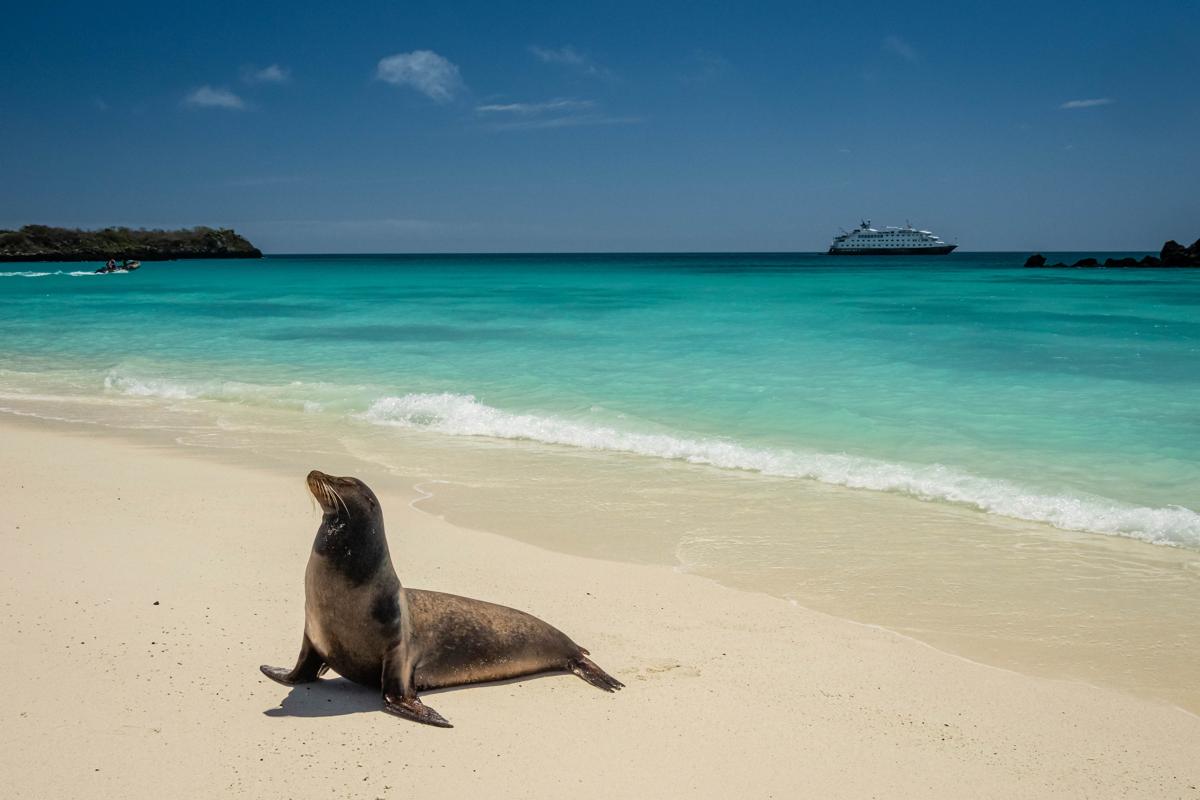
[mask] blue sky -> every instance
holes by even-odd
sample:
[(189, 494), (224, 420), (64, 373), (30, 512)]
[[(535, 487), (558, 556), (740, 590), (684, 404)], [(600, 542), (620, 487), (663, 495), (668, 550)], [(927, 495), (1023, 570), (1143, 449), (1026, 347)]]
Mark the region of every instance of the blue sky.
[(1200, 61), (1195, 44), (1200, 4), (1193, 2), (988, 3), (316, 3), (23, 3), (5, 9), (0, 45), (0, 228), (33, 222), (86, 226), (233, 226), (269, 252), (816, 250), (864, 215), (878, 224), (919, 223), (970, 249), (1156, 249), (1166, 237), (1190, 241), (1200, 235)]

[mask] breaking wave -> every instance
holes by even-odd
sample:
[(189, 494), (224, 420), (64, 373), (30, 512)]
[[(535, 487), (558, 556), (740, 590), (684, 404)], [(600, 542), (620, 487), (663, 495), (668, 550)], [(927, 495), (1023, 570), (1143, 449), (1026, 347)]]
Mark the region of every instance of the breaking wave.
[(378, 399), (356, 417), (373, 424), (419, 429), (451, 435), (521, 440), (677, 460), (728, 469), (746, 470), (776, 476), (812, 479), (839, 486), (897, 493), (925, 500), (951, 502), (998, 515), (1049, 524), (1064, 529), (1125, 536), (1159, 544), (1200, 546), (1200, 514), (1183, 506), (1143, 507), (1089, 495), (1046, 494), (1008, 481), (981, 477), (941, 465), (905, 464), (843, 454), (750, 447), (722, 439), (684, 437), (658, 433), (642, 433), (551, 416), (508, 412), (482, 403), (468, 395), (443, 393), (390, 396)]

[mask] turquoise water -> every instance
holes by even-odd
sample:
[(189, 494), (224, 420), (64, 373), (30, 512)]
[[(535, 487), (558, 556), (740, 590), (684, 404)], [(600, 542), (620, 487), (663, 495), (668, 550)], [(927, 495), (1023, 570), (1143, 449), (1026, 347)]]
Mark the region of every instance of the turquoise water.
[(413, 428), (453, 436), (523, 440), (672, 459), (899, 493), (1064, 527), (1200, 548), (1200, 302), (1200, 270), (1024, 271), (1022, 254), (957, 254), (932, 259), (841, 259), (810, 255), (699, 255), (272, 257), (259, 262), (153, 262), (132, 275), (95, 276), (78, 272), (81, 265), (9, 265), (0, 274), (0, 407), (15, 413), (44, 413), (57, 402), (97, 410), (133, 397), (181, 407), (270, 408), (337, 425)]

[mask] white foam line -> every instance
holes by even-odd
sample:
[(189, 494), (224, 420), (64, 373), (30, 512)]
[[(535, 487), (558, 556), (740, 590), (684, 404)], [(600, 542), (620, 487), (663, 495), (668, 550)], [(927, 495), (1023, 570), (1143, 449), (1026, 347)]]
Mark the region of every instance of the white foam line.
[[(1145, 507), (1085, 494), (1050, 494), (1006, 480), (981, 477), (948, 466), (898, 463), (838, 453), (750, 447), (729, 440), (645, 433), (547, 415), (513, 413), (481, 403), (473, 396), (449, 393), (433, 394), (416, 393), (378, 398), (365, 411), (353, 416), (373, 424), (416, 429), (457, 436), (518, 440), (659, 458), (785, 477), (810, 479), (845, 487), (899, 493), (923, 500), (955, 503), (1005, 517), (1049, 524), (1063, 529), (1124, 536), (1158, 544), (1200, 547), (1200, 513), (1181, 506)], [(312, 399), (315, 392), (338, 397), (361, 396), (369, 387), (294, 383), (282, 387), (223, 381), (185, 381), (132, 375), (117, 367), (105, 375), (104, 389), (132, 398), (174, 401), (211, 400), (262, 403), (321, 411), (325, 405)]]
[(434, 496), (433, 492), (427, 491), (423, 487), (428, 484), (449, 484), (449, 481), (437, 479), (430, 479), (413, 485), (413, 489), (420, 493), (420, 496), (410, 501), (407, 505), (412, 509), (420, 511), (417, 507), (417, 504), (426, 500), (432, 499)]
[(97, 273), (93, 271), (65, 271), (58, 270), (54, 271), (16, 271), (0, 272), (0, 277), (12, 277), (33, 278), (53, 276), (70, 276), (74, 277), (93, 276), (97, 276), (103, 274), (128, 274), (123, 272), (105, 273)]
[(899, 493), (925, 500), (938, 500), (966, 505), (993, 514), (1049, 524), (1063, 529), (1120, 535), (1160, 544), (1200, 546), (1200, 514), (1180, 506), (1157, 508), (1136, 506), (1098, 497), (1045, 494), (1007, 481), (976, 476), (940, 464), (926, 465), (904, 464), (842, 454), (751, 448), (729, 441), (632, 432), (549, 416), (510, 413), (481, 403), (471, 396), (446, 393), (383, 397), (357, 416), (370, 423), (425, 430), (458, 436), (472, 436), (519, 440), (656, 457), (785, 477), (807, 478), (847, 487)]

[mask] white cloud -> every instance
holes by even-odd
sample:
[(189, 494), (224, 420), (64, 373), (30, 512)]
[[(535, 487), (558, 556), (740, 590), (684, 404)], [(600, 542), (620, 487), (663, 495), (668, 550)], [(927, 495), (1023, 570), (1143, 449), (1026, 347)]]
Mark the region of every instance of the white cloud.
[(207, 84), (196, 89), (187, 95), (182, 102), (186, 105), (196, 107), (206, 107), (239, 110), (246, 108), (246, 103), (238, 96), (225, 88), (215, 88)]
[(547, 112), (557, 112), (589, 109), (595, 107), (595, 102), (590, 100), (556, 99), (547, 101), (532, 103), (517, 103), (480, 105), (475, 108), (476, 112), (485, 113), (507, 113), (519, 115), (535, 115)]
[(376, 77), (390, 84), (413, 88), (437, 102), (449, 102), (464, 86), (457, 66), (443, 57), (429, 50), (418, 50), (407, 53), (402, 53), (383, 58), (378, 63)]
[(1081, 109), (1112, 104), (1116, 101), (1111, 98), (1104, 97), (1102, 98), (1092, 98), (1086, 99), (1070, 100), (1060, 105), (1060, 109)]
[(291, 78), (291, 70), (275, 63), (260, 69), (252, 66), (244, 68), (242, 74), (243, 81), (250, 84), (280, 84), (289, 82)]
[(529, 52), (544, 63), (561, 64), (577, 68), (588, 74), (606, 77), (612, 75), (609, 69), (597, 64), (588, 57), (568, 45), (556, 49), (530, 45)]
[(915, 48), (906, 41), (898, 36), (894, 35), (889, 35), (883, 39), (883, 46), (884, 50), (892, 54), (910, 62), (915, 62), (919, 59), (919, 55)]

